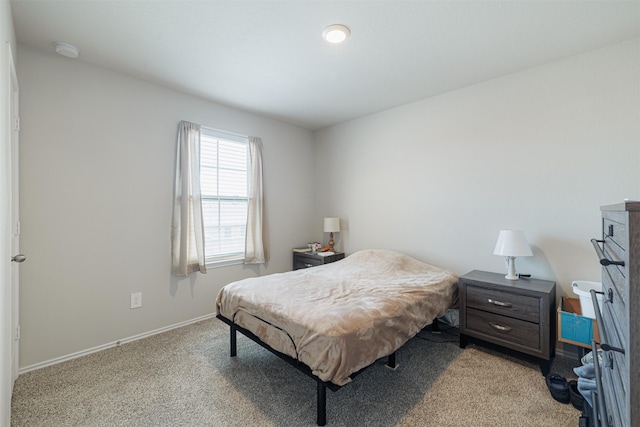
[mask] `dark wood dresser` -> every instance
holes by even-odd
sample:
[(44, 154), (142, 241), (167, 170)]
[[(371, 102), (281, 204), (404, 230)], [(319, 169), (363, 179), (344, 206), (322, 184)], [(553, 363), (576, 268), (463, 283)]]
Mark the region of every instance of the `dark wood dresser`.
[(626, 202), (621, 204), (601, 207), (602, 219), (602, 237), (592, 241), (602, 267), (603, 301), (601, 310), (594, 304), (600, 337), (600, 346), (604, 350), (603, 359), (597, 380), (598, 389), (594, 396), (594, 426), (640, 426), (640, 202)]
[(304, 268), (308, 268), (333, 262), (343, 259), (346, 255), (342, 252), (336, 252), (332, 255), (324, 256), (316, 253), (304, 252), (293, 252), (293, 269), (295, 270)]
[(549, 371), (551, 361), (555, 354), (556, 330), (556, 287), (553, 281), (525, 278), (518, 280), (507, 280), (504, 274), (500, 274), (474, 270), (459, 279), (460, 301), (460, 346), (465, 347), (470, 338), (491, 343), (533, 356), (539, 360), (542, 374), (546, 375)]

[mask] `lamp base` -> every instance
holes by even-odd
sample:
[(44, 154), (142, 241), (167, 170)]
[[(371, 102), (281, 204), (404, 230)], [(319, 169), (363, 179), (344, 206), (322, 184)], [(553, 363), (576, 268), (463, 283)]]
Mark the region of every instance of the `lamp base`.
[(334, 246), (335, 242), (334, 239), (333, 232), (330, 232), (328, 244), (328, 250), (333, 252), (334, 250)]
[(515, 258), (514, 256), (510, 256), (505, 258), (506, 262), (507, 262), (508, 268), (507, 275), (504, 277), (508, 280), (519, 280), (519, 277), (516, 272), (515, 265)]

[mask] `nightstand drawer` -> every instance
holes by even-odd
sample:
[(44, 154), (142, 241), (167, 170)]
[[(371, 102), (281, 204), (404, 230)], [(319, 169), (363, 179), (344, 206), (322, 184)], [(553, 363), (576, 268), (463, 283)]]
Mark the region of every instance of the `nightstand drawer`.
[(466, 288), (466, 301), (467, 307), (473, 308), (532, 322), (539, 323), (540, 319), (540, 303), (539, 298), (526, 296), (468, 285)]
[(466, 309), (466, 330), (477, 332), (501, 341), (506, 341), (511, 344), (518, 344), (533, 349), (540, 349), (540, 328), (539, 324), (516, 319), (509, 317), (470, 308)]
[(310, 257), (305, 257), (297, 256), (294, 260), (294, 270), (312, 267), (314, 266), (318, 266), (323, 264), (323, 260), (319, 259), (315, 259)]
[(293, 270), (308, 268), (318, 266), (335, 262), (340, 260), (344, 258), (345, 254), (341, 252), (337, 252), (330, 255), (321, 255), (317, 253), (301, 252), (293, 252)]

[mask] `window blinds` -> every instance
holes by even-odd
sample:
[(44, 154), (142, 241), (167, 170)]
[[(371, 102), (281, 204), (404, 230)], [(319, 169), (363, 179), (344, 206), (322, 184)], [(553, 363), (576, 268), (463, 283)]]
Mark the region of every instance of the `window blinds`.
[(202, 198), (203, 219), (205, 232), (205, 255), (208, 261), (221, 261), (243, 257), (244, 251), (248, 202), (249, 166), (248, 138), (201, 127), (201, 146), (200, 171)]

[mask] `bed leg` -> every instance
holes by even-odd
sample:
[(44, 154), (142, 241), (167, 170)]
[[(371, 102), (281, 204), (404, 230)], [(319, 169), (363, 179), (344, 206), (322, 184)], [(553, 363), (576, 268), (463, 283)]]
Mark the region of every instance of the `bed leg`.
[(393, 370), (397, 369), (398, 365), (396, 363), (396, 352), (394, 352), (388, 356), (388, 360), (386, 366), (387, 367)]
[(321, 381), (317, 381), (317, 426), (326, 426), (326, 387)]
[(319, 381), (317, 381), (318, 385), (318, 403), (317, 414), (316, 418), (319, 426), (323, 426), (327, 424), (327, 387)]
[(237, 337), (236, 330), (237, 332), (235, 325), (230, 325), (230, 357), (235, 357), (236, 355), (237, 350), (236, 343), (236, 335)]

